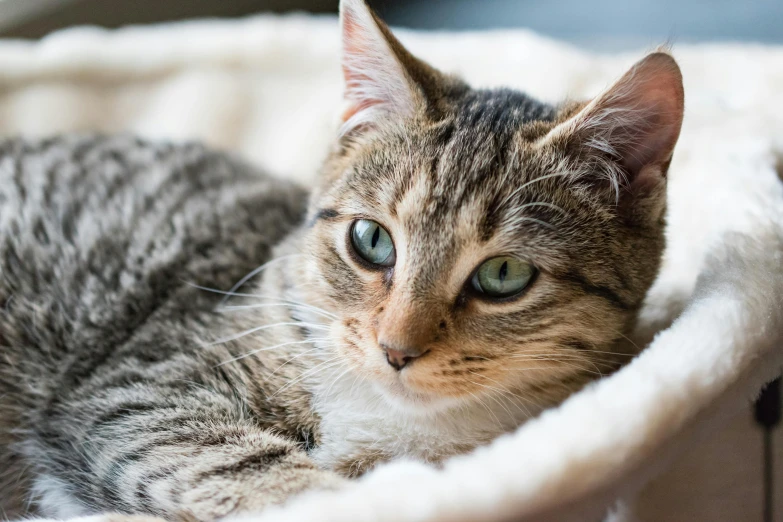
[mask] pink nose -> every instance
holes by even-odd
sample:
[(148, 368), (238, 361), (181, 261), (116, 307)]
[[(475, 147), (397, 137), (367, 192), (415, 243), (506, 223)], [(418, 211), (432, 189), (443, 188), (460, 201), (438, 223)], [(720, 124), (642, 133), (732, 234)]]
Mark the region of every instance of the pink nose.
[(387, 362), (398, 371), (402, 370), (408, 363), (414, 359), (419, 357), (427, 352), (415, 349), (406, 349), (402, 350), (394, 349), (383, 346), (384, 350), (386, 354)]

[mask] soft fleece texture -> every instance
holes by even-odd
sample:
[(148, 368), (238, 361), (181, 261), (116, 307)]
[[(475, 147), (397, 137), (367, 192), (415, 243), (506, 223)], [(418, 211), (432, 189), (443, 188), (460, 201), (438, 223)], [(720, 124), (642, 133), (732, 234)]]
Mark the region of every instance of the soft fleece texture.
[[(764, 382), (780, 373), (783, 362), (783, 185), (779, 178), (783, 165), (783, 47), (719, 44), (674, 47), (685, 77), (686, 119), (670, 174), (669, 244), (661, 276), (650, 293), (636, 339), (651, 346), (622, 371), (585, 389), (557, 408), (471, 455), (455, 458), (438, 470), (414, 463), (387, 464), (339, 493), (309, 493), (285, 506), (237, 518), (243, 521), (534, 521), (601, 520), (610, 509), (613, 521), (728, 521), (761, 519), (761, 435), (751, 423), (748, 405)], [(336, 128), (341, 96), (338, 27), (333, 18), (261, 16), (237, 21), (207, 21), (108, 31), (81, 28), (57, 33), (37, 43), (1, 42), (0, 52), (0, 134), (46, 135), (71, 130), (128, 131), (163, 140), (197, 139), (235, 151), (275, 173), (308, 182), (315, 174)], [(480, 86), (516, 86), (546, 101), (592, 96), (644, 54), (593, 55), (524, 31), (449, 34), (398, 32), (413, 53)], [(778, 484), (783, 484), (783, 429), (776, 432)]]

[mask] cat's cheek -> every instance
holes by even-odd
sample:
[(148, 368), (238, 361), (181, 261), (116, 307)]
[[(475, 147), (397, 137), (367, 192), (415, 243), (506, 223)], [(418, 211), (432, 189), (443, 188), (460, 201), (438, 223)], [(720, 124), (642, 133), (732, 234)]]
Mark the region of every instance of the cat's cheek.
[(415, 362), (412, 366), (395, 375), (407, 391), (421, 395), (439, 397), (448, 395), (449, 380), (444, 374), (437, 362), (424, 359)]
[(367, 354), (367, 343), (364, 339), (361, 326), (364, 320), (356, 317), (348, 317), (334, 322), (330, 330), (330, 336), (333, 341), (336, 353), (356, 371), (365, 376), (377, 377), (379, 374), (377, 364), (373, 364), (371, 354)]

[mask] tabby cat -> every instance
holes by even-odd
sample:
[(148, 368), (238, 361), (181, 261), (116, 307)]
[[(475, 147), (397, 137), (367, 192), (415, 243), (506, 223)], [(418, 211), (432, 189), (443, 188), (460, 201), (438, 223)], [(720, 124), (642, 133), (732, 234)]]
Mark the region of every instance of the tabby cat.
[(64, 137), (41, 141), (6, 140), (0, 143), (0, 500), (5, 515), (33, 512), (61, 518), (107, 512), (208, 520), (277, 503), (308, 488), (336, 488), (381, 462), (403, 456), (434, 463), (493, 440), (597, 377), (617, 368), (632, 352), (624, 341), (658, 269), (664, 245), (665, 179), (683, 117), (683, 86), (676, 62), (663, 52), (650, 54), (592, 102), (552, 107), (513, 90), (477, 90), (411, 56), (361, 0), (341, 1), (344, 70), (348, 108), (338, 137), (309, 196), (297, 186), (261, 175), (243, 163), (195, 145), (152, 144), (128, 137)]

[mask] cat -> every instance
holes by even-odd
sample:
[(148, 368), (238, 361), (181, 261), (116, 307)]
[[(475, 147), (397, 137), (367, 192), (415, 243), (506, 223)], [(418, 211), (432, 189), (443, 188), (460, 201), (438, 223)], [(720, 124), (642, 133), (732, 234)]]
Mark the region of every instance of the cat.
[(636, 350), (625, 340), (659, 267), (664, 245), (666, 175), (683, 120), (683, 87), (678, 65), (665, 51), (649, 54), (593, 101), (552, 106), (510, 89), (478, 90), (412, 56), (362, 0), (341, 0), (346, 113), (330, 154), (309, 191), (258, 172), (238, 160), (196, 145), (153, 144), (132, 137), (68, 136), (38, 141), (8, 139), (0, 143), (0, 471), (2, 512), (67, 518), (105, 512), (208, 521), (278, 503), (307, 489), (336, 488), (388, 459), (406, 457), (434, 463), (492, 441), (596, 378), (620, 367)]

